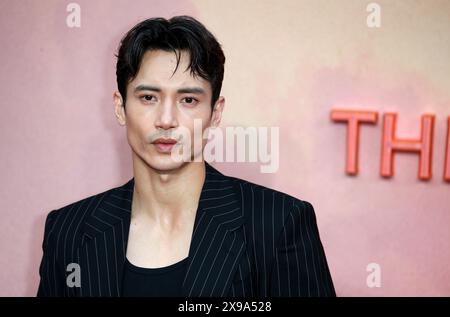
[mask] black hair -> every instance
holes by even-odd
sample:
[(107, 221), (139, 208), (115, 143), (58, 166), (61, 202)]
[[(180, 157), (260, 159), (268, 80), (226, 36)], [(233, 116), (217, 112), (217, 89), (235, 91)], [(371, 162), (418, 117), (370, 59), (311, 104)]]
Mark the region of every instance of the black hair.
[(206, 80), (211, 84), (212, 92), (211, 106), (213, 106), (219, 97), (223, 80), (225, 57), (223, 52), (221, 46), (213, 35), (197, 20), (189, 16), (175, 16), (168, 20), (164, 18), (153, 18), (142, 21), (133, 27), (122, 39), (119, 47), (117, 56), (116, 73), (118, 89), (123, 98), (125, 107), (127, 84), (134, 79), (138, 72), (141, 64), (142, 59), (146, 51), (158, 49), (176, 53), (177, 62), (174, 74), (179, 66), (181, 51), (188, 51), (190, 56), (190, 63), (186, 70), (190, 69), (192, 75), (201, 77)]

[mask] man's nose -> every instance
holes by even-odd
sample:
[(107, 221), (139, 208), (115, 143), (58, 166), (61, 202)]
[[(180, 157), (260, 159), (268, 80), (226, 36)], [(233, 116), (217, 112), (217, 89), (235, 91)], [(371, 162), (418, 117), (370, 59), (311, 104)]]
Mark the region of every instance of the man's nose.
[(156, 118), (155, 125), (156, 128), (165, 129), (170, 129), (178, 126), (176, 105), (174, 105), (172, 101), (168, 100), (165, 102), (160, 104), (159, 106), (158, 113)]

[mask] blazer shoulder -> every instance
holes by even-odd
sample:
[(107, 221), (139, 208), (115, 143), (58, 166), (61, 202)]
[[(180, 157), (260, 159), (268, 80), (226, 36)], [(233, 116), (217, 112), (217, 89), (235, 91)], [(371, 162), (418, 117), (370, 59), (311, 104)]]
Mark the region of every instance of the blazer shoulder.
[(260, 184), (255, 183), (235, 177), (230, 177), (233, 181), (242, 201), (242, 205), (244, 209), (243, 213), (244, 213), (251, 223), (262, 224), (272, 223), (275, 225), (272, 228), (276, 231), (281, 229), (291, 213), (295, 213), (298, 211), (301, 213), (313, 210), (311, 203), (305, 200), (293, 196), (284, 192), (270, 188)]
[(58, 240), (62, 232), (66, 234), (70, 231), (72, 235), (79, 233), (73, 228), (82, 228), (81, 224), (86, 218), (100, 203), (107, 195), (123, 187), (124, 185), (112, 188), (111, 188), (99, 193), (86, 197), (49, 212), (46, 217), (44, 235), (44, 245), (48, 245), (52, 241)]
[(283, 237), (284, 232), (289, 231), (294, 221), (294, 226), (299, 226), (303, 225), (302, 219), (310, 219), (314, 214), (311, 203), (288, 194), (265, 186), (241, 179), (232, 177), (236, 187), (236, 191), (241, 198), (247, 238), (252, 248), (254, 248), (258, 254), (262, 254), (267, 264), (273, 261), (277, 247)]
[(245, 200), (252, 199), (256, 200), (255, 197), (260, 197), (265, 199), (259, 203), (266, 204), (283, 202), (288, 206), (290, 206), (302, 209), (309, 208), (309, 206), (312, 206), (310, 202), (293, 196), (284, 192), (256, 183), (235, 177), (228, 176), (235, 184), (236, 187), (241, 194), (241, 195)]
[(57, 209), (51, 211), (47, 216), (60, 219), (63, 218), (63, 219), (68, 218), (68, 220), (75, 215), (77, 210), (84, 207), (84, 209), (89, 207), (91, 205), (102, 200), (104, 196), (113, 191), (116, 188), (112, 188), (96, 194), (86, 197), (74, 202), (68, 204), (64, 206)]

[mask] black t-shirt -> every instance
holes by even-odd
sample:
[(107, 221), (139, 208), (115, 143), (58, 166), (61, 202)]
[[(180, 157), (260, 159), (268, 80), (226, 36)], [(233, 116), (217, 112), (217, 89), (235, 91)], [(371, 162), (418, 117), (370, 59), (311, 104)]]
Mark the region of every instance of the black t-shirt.
[(127, 297), (181, 297), (181, 286), (185, 277), (187, 260), (187, 256), (186, 258), (178, 262), (165, 267), (157, 268), (144, 268), (135, 266), (126, 259), (124, 269), (122, 291), (122, 296)]

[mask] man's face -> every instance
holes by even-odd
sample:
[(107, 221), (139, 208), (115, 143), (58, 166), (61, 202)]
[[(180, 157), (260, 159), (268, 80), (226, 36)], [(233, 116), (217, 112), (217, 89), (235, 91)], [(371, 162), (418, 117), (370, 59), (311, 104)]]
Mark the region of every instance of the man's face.
[[(191, 147), (191, 158), (201, 155), (201, 151), (194, 151), (194, 120), (200, 119), (202, 133), (206, 128), (219, 124), (225, 100), (221, 96), (216, 103), (213, 111), (211, 107), (212, 91), (210, 83), (199, 76), (193, 77), (189, 70), (185, 71), (189, 63), (189, 54), (182, 51), (180, 63), (175, 74), (176, 58), (175, 53), (158, 50), (152, 50), (144, 54), (138, 74), (127, 86), (126, 114), (123, 107), (123, 99), (119, 92), (115, 92), (114, 97), (116, 115), (120, 124), (127, 126), (127, 137), (135, 158), (142, 161), (152, 168), (161, 171), (175, 169), (186, 163), (172, 159), (171, 152), (178, 147), (163, 142), (178, 141), (178, 146), (182, 145), (187, 139), (180, 139), (182, 133), (189, 132)], [(206, 142), (200, 141), (201, 146), (202, 150)]]

